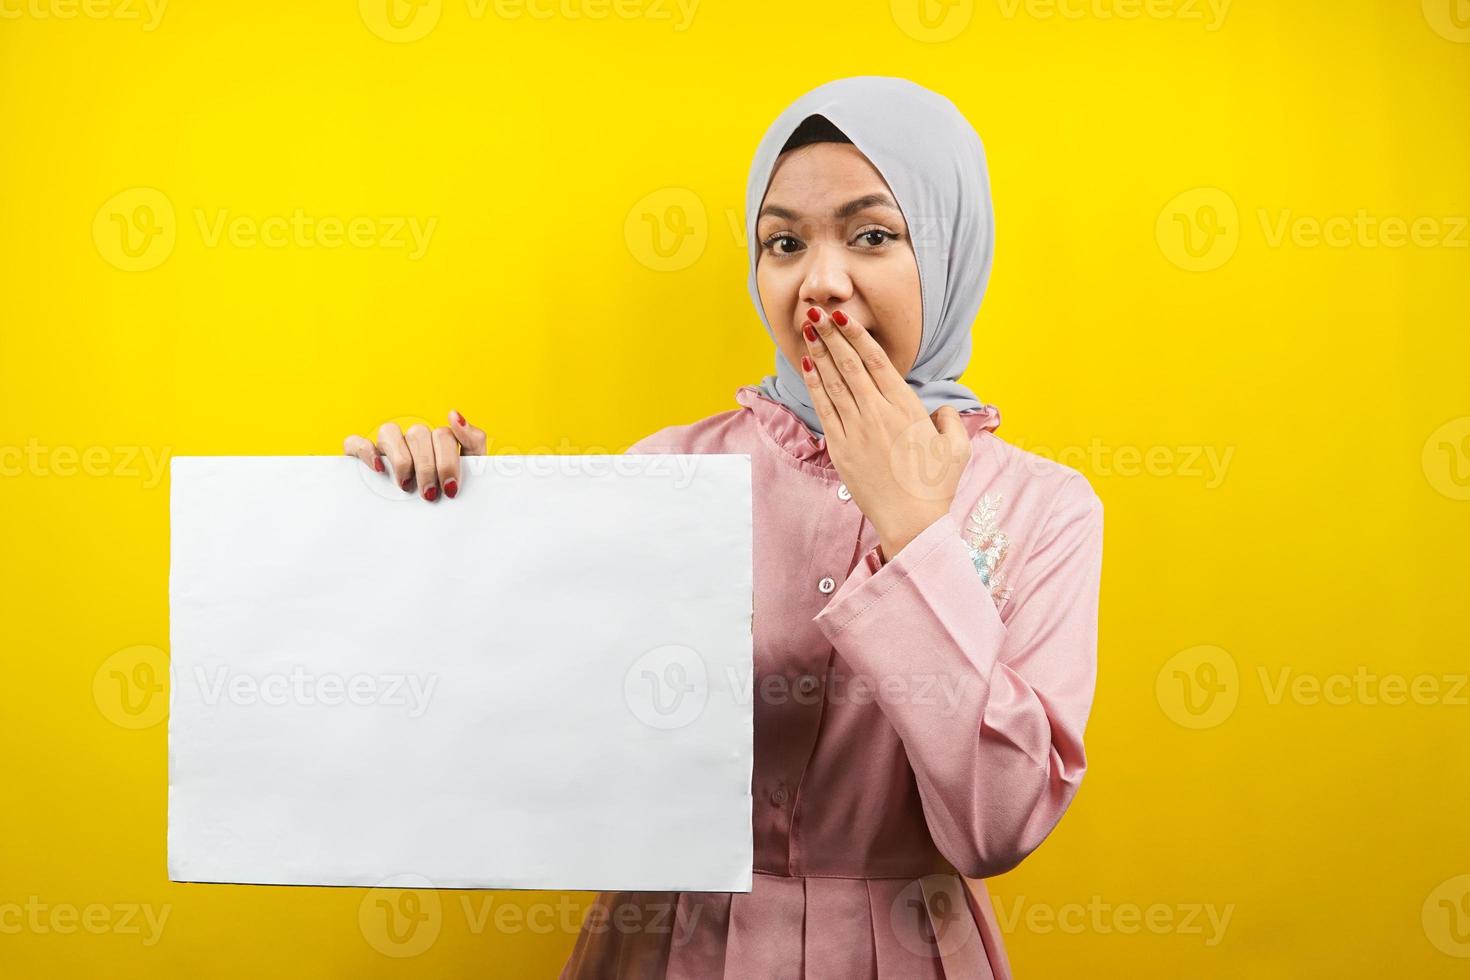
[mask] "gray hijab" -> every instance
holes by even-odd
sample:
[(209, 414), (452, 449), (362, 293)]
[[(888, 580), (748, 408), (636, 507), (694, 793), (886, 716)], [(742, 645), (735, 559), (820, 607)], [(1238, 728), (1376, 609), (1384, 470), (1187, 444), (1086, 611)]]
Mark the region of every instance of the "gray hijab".
[[(988, 283), (993, 251), (993, 217), (984, 149), (977, 132), (950, 100), (905, 78), (857, 75), (828, 82), (801, 96), (779, 115), (760, 142), (750, 170), (746, 200), (746, 231), (750, 257), (749, 292), (769, 335), (776, 339), (760, 300), (755, 270), (761, 247), (756, 235), (757, 217), (781, 148), (807, 116), (822, 115), (852, 141), (886, 180), (905, 219), (917, 262), (921, 289), (922, 331), (917, 355), (906, 379), (930, 413), (947, 404), (962, 412), (981, 408), (983, 403), (957, 379), (970, 361), (970, 329)], [(758, 388), (768, 397), (789, 407), (816, 433), (823, 432), (799, 372), (776, 347), (776, 374), (765, 377)]]

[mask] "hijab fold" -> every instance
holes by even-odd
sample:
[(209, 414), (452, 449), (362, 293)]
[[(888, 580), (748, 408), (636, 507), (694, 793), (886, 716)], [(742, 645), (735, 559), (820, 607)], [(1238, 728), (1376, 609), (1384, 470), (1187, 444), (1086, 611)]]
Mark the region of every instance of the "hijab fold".
[[(903, 214), (918, 265), (922, 311), (922, 332), (917, 354), (906, 380), (930, 413), (947, 404), (962, 412), (981, 409), (984, 404), (957, 379), (970, 362), (971, 328), (989, 279), (993, 250), (993, 216), (984, 148), (977, 132), (950, 100), (909, 80), (883, 76), (856, 76), (830, 81), (802, 95), (780, 114), (761, 139), (750, 170), (746, 199), (746, 230), (750, 256), (749, 291), (767, 332), (776, 339), (758, 294), (756, 267), (761, 248), (756, 232), (757, 220), (779, 153), (794, 130), (809, 116), (823, 116), (845, 134), (883, 176)], [(789, 407), (813, 432), (823, 432), (798, 369), (787, 361), (777, 345), (775, 374), (764, 378), (758, 388), (768, 397)]]

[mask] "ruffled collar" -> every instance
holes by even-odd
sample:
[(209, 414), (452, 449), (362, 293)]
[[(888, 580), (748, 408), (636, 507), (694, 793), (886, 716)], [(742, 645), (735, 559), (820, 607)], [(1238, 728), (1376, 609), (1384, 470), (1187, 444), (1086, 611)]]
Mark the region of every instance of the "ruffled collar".
[[(816, 434), (787, 406), (766, 396), (757, 385), (742, 385), (735, 393), (736, 401), (751, 410), (762, 429), (780, 449), (796, 460), (814, 467), (835, 472), (836, 468), (828, 453), (825, 436)], [(986, 404), (979, 408), (960, 412), (959, 417), (973, 438), (981, 431), (992, 431), (1000, 425), (1000, 412), (995, 406)]]

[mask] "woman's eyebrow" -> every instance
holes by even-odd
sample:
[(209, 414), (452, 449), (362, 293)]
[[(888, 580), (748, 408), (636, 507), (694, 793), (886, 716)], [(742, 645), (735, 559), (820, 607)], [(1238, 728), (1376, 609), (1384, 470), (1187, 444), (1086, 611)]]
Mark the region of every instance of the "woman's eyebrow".
[[(857, 198), (833, 210), (833, 218), (844, 219), (870, 207), (880, 206), (899, 211), (898, 207), (887, 194), (875, 193)], [(770, 216), (790, 220), (794, 220), (801, 216), (797, 212), (779, 205), (767, 205), (761, 211), (758, 218)]]

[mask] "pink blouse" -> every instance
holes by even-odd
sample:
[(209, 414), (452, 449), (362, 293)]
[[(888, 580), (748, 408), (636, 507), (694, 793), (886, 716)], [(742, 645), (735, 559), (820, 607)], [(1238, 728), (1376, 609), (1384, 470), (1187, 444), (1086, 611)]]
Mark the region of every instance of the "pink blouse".
[(851, 499), (824, 445), (790, 410), (747, 384), (735, 392), (740, 408), (657, 431), (630, 447), (632, 453), (748, 453), (752, 464), (754, 524), (754, 879), (751, 893), (601, 893), (589, 910), (561, 978), (1008, 978), (1010, 973), (994, 912), (981, 879), (1011, 870), (1046, 838), (1070, 804), (1085, 770), (1083, 736), (1094, 692), (1102, 522), (1101, 503), (1081, 473), (1010, 445), (994, 434), (1000, 418), (991, 406), (959, 415), (972, 439), (972, 453), (951, 510), (882, 565), (875, 530)]

